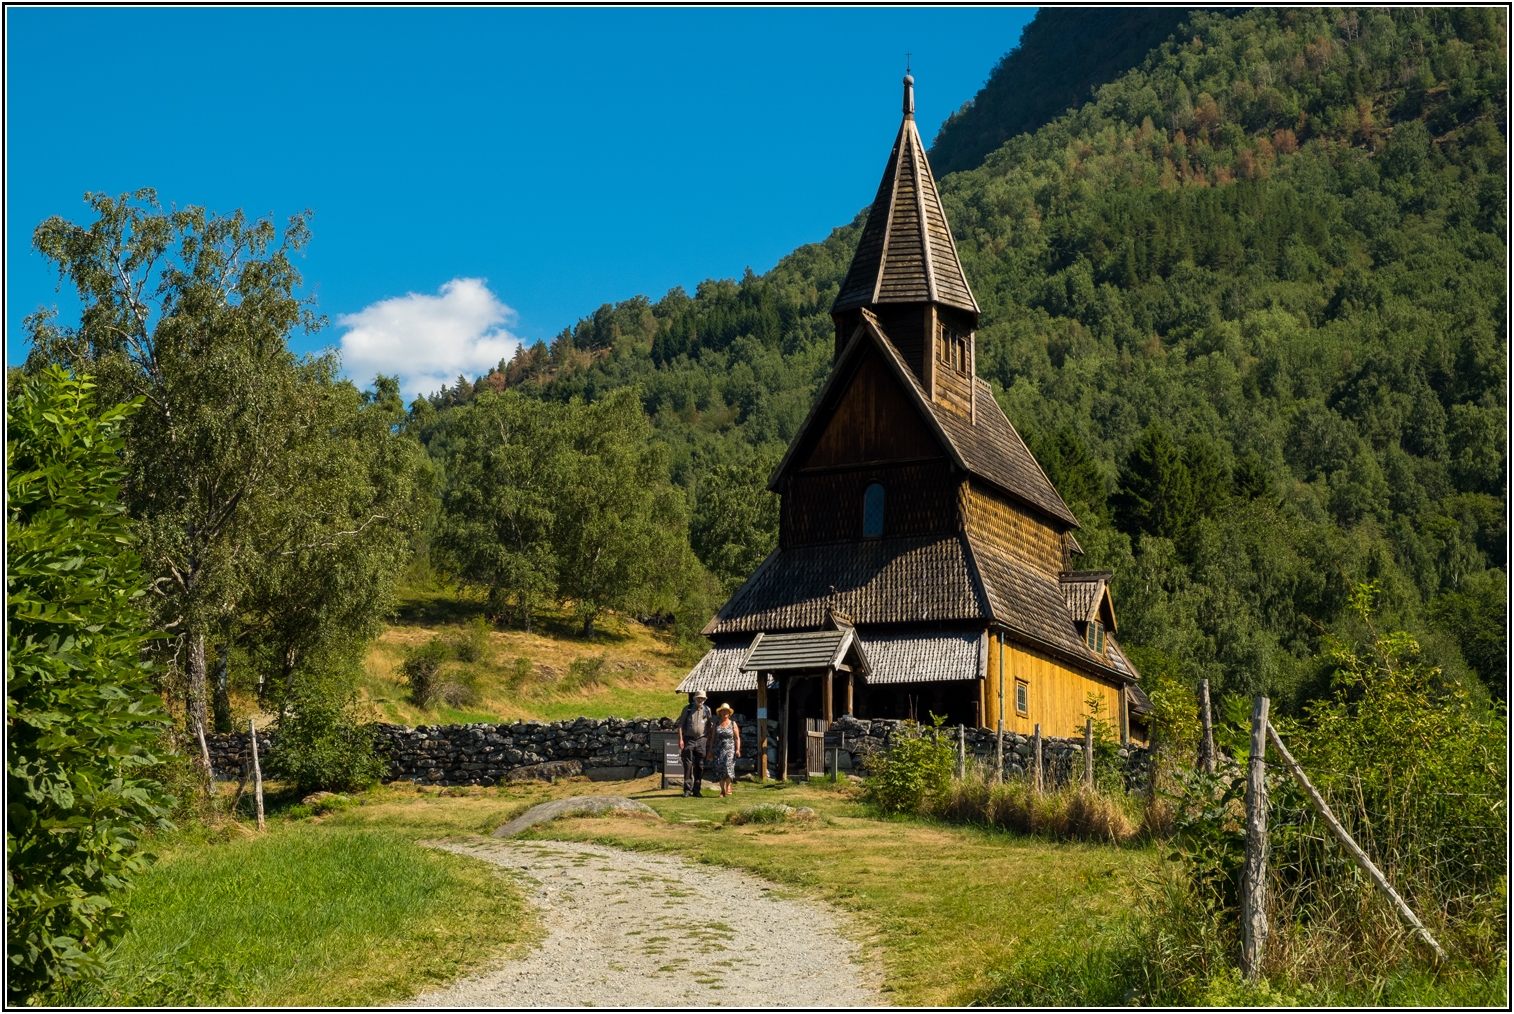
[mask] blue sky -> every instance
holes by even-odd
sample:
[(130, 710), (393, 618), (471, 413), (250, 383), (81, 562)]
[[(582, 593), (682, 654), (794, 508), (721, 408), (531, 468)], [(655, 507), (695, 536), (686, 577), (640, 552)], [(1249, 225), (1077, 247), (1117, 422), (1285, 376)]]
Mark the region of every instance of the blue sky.
[(30, 248), (30, 229), (51, 214), (86, 222), (85, 191), (156, 187), (162, 200), (283, 218), (311, 207), (314, 237), (301, 269), (331, 328), (294, 343), (302, 350), (342, 344), (353, 373), (400, 372), (412, 393), (525, 341), (549, 338), (603, 302), (757, 270), (850, 219), (872, 196), (897, 124), (905, 52), (912, 52), (921, 133), (929, 140), (947, 115), (976, 92), (997, 60), (1015, 45), (1034, 8), (800, 9), (8, 9), (7, 17), (7, 360), (26, 357), (20, 319), (42, 303), (72, 317), (77, 301)]

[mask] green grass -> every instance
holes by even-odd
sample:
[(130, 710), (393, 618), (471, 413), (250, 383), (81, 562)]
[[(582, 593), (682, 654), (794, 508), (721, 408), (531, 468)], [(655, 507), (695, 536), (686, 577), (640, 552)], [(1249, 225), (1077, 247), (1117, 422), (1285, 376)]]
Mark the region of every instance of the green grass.
[(179, 837), (125, 899), (133, 928), (115, 954), (111, 973), (103, 982), (62, 999), (80, 1005), (365, 1005), (407, 997), (534, 940), (535, 920), (513, 884), (494, 866), (423, 847), (402, 833), (375, 827), (337, 827), (316, 821), (276, 822), (261, 837), (229, 828), (216, 836)]

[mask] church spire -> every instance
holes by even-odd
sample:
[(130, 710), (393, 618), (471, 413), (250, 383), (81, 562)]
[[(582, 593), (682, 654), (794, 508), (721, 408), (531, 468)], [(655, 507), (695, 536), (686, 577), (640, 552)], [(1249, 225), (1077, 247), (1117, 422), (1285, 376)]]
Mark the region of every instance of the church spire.
[(862, 307), (875, 308), (883, 304), (932, 303), (970, 313), (975, 328), (979, 309), (962, 269), (914, 117), (914, 78), (907, 73), (903, 82), (903, 120), (851, 266), (832, 310), (833, 315)]

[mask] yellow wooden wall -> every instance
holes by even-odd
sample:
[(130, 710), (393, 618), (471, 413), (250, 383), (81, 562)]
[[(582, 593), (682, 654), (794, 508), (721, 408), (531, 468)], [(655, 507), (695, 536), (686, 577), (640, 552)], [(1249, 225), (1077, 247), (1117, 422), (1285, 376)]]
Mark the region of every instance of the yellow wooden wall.
[[(1108, 722), (1111, 733), (1119, 736), (1121, 695), (1118, 687), (1067, 667), (1049, 656), (1008, 638), (1002, 640), (1003, 671), (1000, 670), (1000, 635), (994, 634), (989, 641), (988, 676), (985, 689), (984, 729), (996, 729), (999, 718), (999, 690), (1003, 689), (1003, 712), (1006, 731), (1031, 735), (1039, 722), (1043, 736), (1082, 736), (1085, 720), (1090, 714), (1086, 702), (1089, 692), (1098, 694), (1105, 703), (1100, 715)], [(1015, 705), (1015, 682), (1019, 678), (1029, 685), (1028, 715), (1019, 715)]]

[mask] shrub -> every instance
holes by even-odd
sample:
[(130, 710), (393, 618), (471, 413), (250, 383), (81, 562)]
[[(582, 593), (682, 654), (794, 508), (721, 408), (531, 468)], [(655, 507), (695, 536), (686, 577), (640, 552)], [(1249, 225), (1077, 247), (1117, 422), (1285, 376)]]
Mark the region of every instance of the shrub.
[(351, 694), (311, 679), (298, 682), (280, 717), (270, 746), (268, 769), (271, 776), (293, 782), (301, 792), (357, 790), (371, 785), (382, 777), (388, 765), (376, 752), (372, 727), (359, 723), (353, 711)]
[(117, 406), (96, 414), (89, 380), (52, 367), (12, 389), (7, 412), (7, 831), (6, 847), (7, 1000), (23, 1003), (40, 992), (103, 969), (102, 955), (125, 929), (125, 914), (113, 899), (147, 863), (138, 836), (146, 824), (166, 825), (168, 800), (157, 782), (145, 776), (169, 719), (151, 690), (141, 652), (149, 637), (146, 620), (135, 605), (145, 585), (132, 544), (130, 523), (118, 501), (122, 423), (135, 406)]
[(474, 663), (486, 660), (489, 654), (489, 634), (492, 628), (490, 623), (481, 615), (463, 626), (459, 634), (449, 639), (448, 643), (450, 647), (452, 656), (461, 662)]
[(533, 666), (529, 658), (520, 655), (514, 661), (511, 668), (506, 672), (505, 681), (507, 688), (513, 692), (519, 691), (530, 677), (533, 671)]
[(439, 689), (439, 676), (443, 665), (453, 657), (453, 648), (440, 637), (434, 637), (425, 644), (410, 650), (401, 666), (401, 670), (410, 686), (410, 697), (417, 706), (426, 708)]
[(933, 715), (933, 726), (927, 729), (912, 723), (902, 724), (893, 737), (888, 751), (872, 760), (864, 798), (884, 814), (913, 814), (925, 812), (930, 805), (950, 787), (955, 761), (955, 752), (951, 744), (939, 734), (944, 719)]
[(605, 670), (608, 656), (602, 654), (591, 658), (581, 656), (576, 658), (570, 663), (568, 672), (561, 684), (561, 689), (566, 690), (597, 687), (603, 684), (606, 680)]

